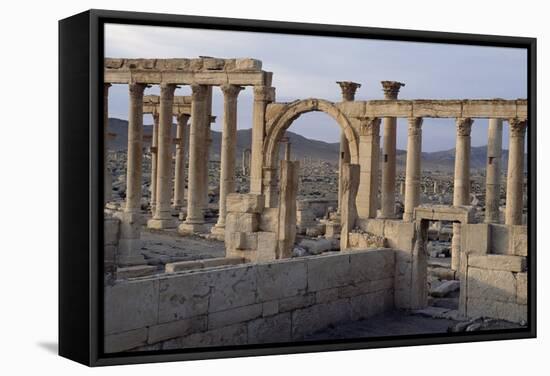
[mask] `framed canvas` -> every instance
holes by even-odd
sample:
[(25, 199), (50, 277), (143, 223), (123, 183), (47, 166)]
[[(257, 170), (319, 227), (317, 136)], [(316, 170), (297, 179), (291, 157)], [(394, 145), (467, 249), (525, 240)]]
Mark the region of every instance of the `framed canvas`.
[(448, 33), (97, 10), (91, 10), (59, 21), (59, 165), (60, 169), (59, 354), (89, 366), (527, 338), (536, 337), (536, 149), (536, 40), (531, 38)]

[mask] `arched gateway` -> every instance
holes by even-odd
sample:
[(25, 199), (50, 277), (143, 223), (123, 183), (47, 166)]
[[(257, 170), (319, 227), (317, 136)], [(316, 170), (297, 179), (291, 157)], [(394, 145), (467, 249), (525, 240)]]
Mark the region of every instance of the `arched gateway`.
[(311, 98), (309, 99), (299, 100), (286, 104), (274, 103), (268, 106), (267, 113), (271, 115), (271, 119), (267, 118), (266, 135), (263, 152), (266, 158), (264, 163), (264, 167), (269, 168), (276, 168), (278, 144), (285, 131), (289, 128), (293, 121), (303, 114), (315, 111), (323, 112), (332, 117), (341, 128), (344, 133), (349, 145), (350, 159), (352, 164), (358, 164), (358, 139), (352, 126), (350, 121), (337, 105), (329, 101), (322, 99)]

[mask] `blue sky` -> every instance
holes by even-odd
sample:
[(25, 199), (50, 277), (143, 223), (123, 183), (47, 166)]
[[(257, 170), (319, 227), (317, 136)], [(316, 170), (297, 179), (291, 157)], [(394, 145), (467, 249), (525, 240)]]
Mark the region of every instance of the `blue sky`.
[[(527, 97), (527, 51), (522, 49), (388, 41), (209, 30), (110, 24), (105, 27), (105, 56), (136, 58), (188, 58), (207, 56), (231, 58), (250, 57), (262, 60), (264, 70), (273, 72), (273, 81), (279, 102), (315, 97), (339, 102), (341, 94), (336, 81), (351, 80), (362, 84), (356, 95), (357, 100), (383, 99), (380, 81), (391, 80), (404, 82), (406, 86), (401, 89), (399, 99), (431, 99), (494, 98), (514, 99)], [(310, 138), (330, 142), (338, 142), (340, 130), (336, 122), (326, 114), (316, 112), (303, 115), (294, 122), (289, 130)], [(454, 119), (425, 119), (423, 127), (423, 151), (434, 151), (454, 148), (455, 140)], [(126, 85), (115, 85), (110, 89), (109, 116), (127, 119), (128, 109), (128, 90)], [(251, 128), (252, 108), (252, 89), (248, 88), (239, 94), (238, 129)], [(486, 145), (487, 121), (480, 119), (474, 122), (472, 133), (472, 146)], [(211, 129), (220, 130), (223, 108), (221, 90), (214, 89), (213, 113), (217, 118)], [(406, 119), (398, 119), (397, 148), (406, 149), (407, 140)], [(190, 88), (185, 86), (176, 90), (176, 95), (190, 95)], [(505, 122), (503, 145), (507, 148), (507, 126)], [(146, 94), (158, 94), (158, 87), (147, 89)], [(144, 123), (151, 123), (152, 119), (146, 117)]]

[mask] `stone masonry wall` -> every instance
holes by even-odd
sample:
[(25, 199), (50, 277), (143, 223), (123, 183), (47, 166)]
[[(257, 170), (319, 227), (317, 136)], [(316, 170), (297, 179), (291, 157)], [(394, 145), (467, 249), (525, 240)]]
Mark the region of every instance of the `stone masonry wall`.
[(391, 249), (356, 251), (218, 268), (123, 281), (105, 288), (105, 352), (116, 352), (130, 350), (165, 349), (284, 342), (303, 339), (309, 334), (337, 323), (368, 318), (394, 307), (394, 286), (395, 254)]

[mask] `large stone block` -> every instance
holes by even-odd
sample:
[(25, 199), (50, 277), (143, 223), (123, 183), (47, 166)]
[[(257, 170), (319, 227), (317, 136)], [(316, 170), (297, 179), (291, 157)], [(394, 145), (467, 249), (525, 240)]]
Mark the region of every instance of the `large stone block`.
[(510, 302), (504, 302), (480, 298), (468, 297), (467, 302), (467, 316), (472, 318), (477, 317), (487, 317), (500, 319), (518, 323), (527, 322), (527, 305), (522, 305)]
[(161, 279), (160, 284), (159, 309), (158, 308), (159, 319), (159, 323), (164, 323), (187, 318), (194, 316), (207, 314), (208, 308), (208, 304), (210, 291), (211, 273), (205, 272), (191, 273), (178, 275)]
[(260, 303), (246, 306), (234, 308), (229, 310), (211, 313), (208, 316), (208, 328), (209, 330), (231, 325), (252, 320), (261, 316), (263, 311), (263, 305)]
[(140, 346), (145, 345), (147, 338), (147, 328), (146, 327), (119, 333), (112, 334), (104, 337), (104, 348), (106, 353), (112, 353), (119, 352), (132, 349)]
[(259, 219), (258, 214), (252, 213), (235, 213), (231, 212), (226, 215), (226, 234), (230, 234), (236, 232), (242, 232), (249, 233), (258, 231)]
[(315, 293), (309, 293), (307, 294), (299, 295), (279, 300), (279, 312), (284, 312), (291, 311), (302, 308), (308, 307), (315, 304), (315, 297), (316, 299)]
[(226, 198), (226, 210), (229, 214), (230, 212), (241, 213), (254, 213), (261, 214), (264, 208), (264, 203), (265, 199), (263, 195), (253, 194), (247, 194), (229, 193)]
[(515, 272), (523, 272), (526, 270), (527, 262), (526, 258), (521, 256), (503, 255), (470, 255), (468, 258), (468, 262), (469, 266), (483, 269), (496, 270)]
[(351, 318), (351, 312), (349, 299), (342, 299), (324, 304), (317, 304), (307, 308), (295, 310), (292, 314), (292, 339), (300, 339), (307, 335), (319, 330), (327, 328), (330, 325), (334, 325), (343, 322), (348, 322)]
[(260, 218), (259, 229), (262, 231), (271, 232), (275, 233), (278, 229), (278, 208), (265, 208), (262, 212)]
[(394, 307), (394, 299), (393, 290), (383, 290), (350, 298), (351, 312), (351, 320), (358, 320), (365, 319), (390, 310)]
[(266, 343), (289, 342), (291, 339), (291, 314), (287, 312), (273, 316), (257, 319), (248, 323), (248, 344)]
[(120, 229), (120, 220), (116, 218), (104, 218), (104, 245), (114, 245), (118, 244), (119, 233)]
[(257, 290), (256, 275), (256, 266), (238, 266), (209, 272), (211, 275), (211, 282), (210, 301), (208, 310), (210, 313), (253, 304), (255, 302)]
[(298, 295), (306, 289), (307, 285), (307, 268), (305, 260), (291, 260), (283, 261), (257, 265), (256, 272), (257, 270), (258, 301), (266, 301), (294, 296)]
[(414, 223), (406, 223), (399, 221), (387, 220), (385, 222), (384, 231), (383, 235), (388, 243), (388, 247), (395, 249), (404, 250), (408, 251), (413, 249), (414, 243)]
[(460, 228), (461, 246), (461, 251), (465, 252), (469, 254), (487, 254), (489, 251), (490, 239), (489, 224), (461, 224)]
[(261, 231), (257, 233), (257, 248), (256, 255), (254, 261), (257, 262), (271, 261), (276, 259), (277, 241), (277, 234), (274, 232), (267, 232)]
[(243, 345), (247, 343), (247, 324), (234, 324), (236, 325), (227, 326), (199, 333), (192, 334), (181, 338), (174, 342), (173, 348), (181, 349), (184, 348), (210, 347), (215, 346), (230, 346)]
[(355, 283), (362, 281), (371, 281), (389, 278), (394, 276), (395, 260), (395, 254), (393, 250), (389, 249), (378, 249), (380, 250), (375, 250), (356, 252), (350, 252), (351, 280)]
[(152, 326), (149, 329), (147, 341), (149, 344), (153, 344), (173, 338), (183, 337), (193, 333), (205, 331), (207, 326), (206, 314), (201, 316), (197, 316), (190, 318)]
[(481, 269), (473, 267), (468, 267), (467, 286), (467, 294), (468, 298), (475, 298), (488, 299), (496, 301), (511, 302), (516, 302), (516, 279), (513, 272), (506, 271), (502, 271)]
[(528, 239), (527, 226), (521, 225), (515, 225), (511, 226), (510, 249), (510, 253), (520, 256), (527, 256), (528, 252)]
[(104, 296), (104, 316), (105, 334), (124, 332), (134, 329), (140, 328), (156, 324), (158, 317), (159, 291), (159, 284), (158, 280), (137, 280), (118, 283), (112, 286), (106, 286)]
[(372, 281), (366, 281), (352, 284), (338, 288), (338, 297), (341, 298), (353, 297), (386, 290), (393, 290), (394, 286), (394, 276), (389, 278)]
[(519, 304), (527, 304), (528, 302), (528, 273), (517, 273), (516, 276), (517, 283), (516, 296), (516, 302)]
[(351, 282), (352, 280), (350, 273), (351, 270), (349, 254), (339, 254), (337, 255), (324, 255), (307, 258), (307, 268), (308, 290), (311, 292), (345, 285)]
[(498, 224), (490, 224), (491, 237), (490, 252), (492, 254), (510, 254), (510, 239), (509, 235), (510, 231), (510, 226)]

